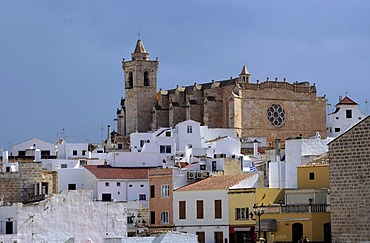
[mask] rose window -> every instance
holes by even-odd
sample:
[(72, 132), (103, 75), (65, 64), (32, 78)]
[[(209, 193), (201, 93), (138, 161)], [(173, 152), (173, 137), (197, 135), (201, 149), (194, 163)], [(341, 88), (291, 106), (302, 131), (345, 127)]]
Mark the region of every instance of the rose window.
[(279, 104), (272, 104), (269, 108), (267, 112), (267, 116), (270, 123), (272, 125), (276, 127), (279, 127), (283, 125), (285, 121), (286, 117), (284, 110)]

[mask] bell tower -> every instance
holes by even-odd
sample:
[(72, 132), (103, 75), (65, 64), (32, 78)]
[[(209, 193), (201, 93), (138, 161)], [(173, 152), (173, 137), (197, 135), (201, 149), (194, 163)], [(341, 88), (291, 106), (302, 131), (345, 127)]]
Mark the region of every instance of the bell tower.
[(120, 120), (121, 127), (118, 132), (124, 135), (128, 135), (134, 132), (148, 132), (151, 128), (152, 117), (151, 113), (152, 109), (155, 105), (156, 100), (157, 80), (157, 72), (159, 63), (158, 59), (154, 60), (149, 60), (149, 53), (146, 52), (142, 40), (138, 38), (134, 52), (131, 55), (131, 60), (127, 61), (123, 60), (122, 65), (124, 76), (125, 97), (123, 102), (121, 102), (121, 122)]

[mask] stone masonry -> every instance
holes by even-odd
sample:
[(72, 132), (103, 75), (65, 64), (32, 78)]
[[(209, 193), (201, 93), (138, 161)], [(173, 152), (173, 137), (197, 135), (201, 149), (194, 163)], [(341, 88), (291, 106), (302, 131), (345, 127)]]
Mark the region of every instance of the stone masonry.
[(370, 117), (368, 117), (338, 137), (329, 144), (329, 153), (330, 163), (329, 167), (330, 175), (330, 192), (332, 240), (333, 243), (354, 242), (370, 242), (370, 148)]

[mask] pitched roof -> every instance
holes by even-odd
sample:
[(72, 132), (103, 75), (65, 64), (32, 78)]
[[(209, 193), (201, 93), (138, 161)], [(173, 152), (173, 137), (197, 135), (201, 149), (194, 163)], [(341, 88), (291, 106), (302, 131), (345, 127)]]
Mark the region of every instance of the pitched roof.
[(298, 166), (299, 168), (304, 167), (311, 167), (328, 166), (329, 164), (329, 154), (327, 152), (322, 155), (311, 161), (307, 164), (305, 164)]
[(245, 75), (249, 74), (249, 73), (245, 65), (244, 65), (240, 74), (241, 75)]
[(357, 103), (355, 102), (347, 96), (343, 98), (337, 105), (357, 105)]
[(143, 43), (140, 38), (139, 40), (138, 38), (137, 42), (134, 52), (135, 53), (146, 53), (146, 51), (144, 47)]
[(109, 165), (84, 165), (84, 167), (88, 170), (98, 179), (148, 179), (148, 174), (149, 168), (138, 168), (132, 167), (134, 168), (122, 167), (113, 167)]
[(212, 190), (220, 190), (227, 189), (232, 186), (233, 186), (246, 179), (252, 177), (253, 173), (247, 173), (249, 174), (228, 175), (212, 176), (202, 180), (185, 186), (176, 190), (177, 191), (193, 191)]

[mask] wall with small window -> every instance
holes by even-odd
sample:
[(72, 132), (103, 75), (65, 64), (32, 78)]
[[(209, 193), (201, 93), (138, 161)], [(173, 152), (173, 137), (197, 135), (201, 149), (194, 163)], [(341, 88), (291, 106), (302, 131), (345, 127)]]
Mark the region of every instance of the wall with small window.
[(298, 188), (301, 189), (314, 189), (325, 188), (329, 188), (329, 164), (325, 164), (321, 165), (303, 166), (297, 168), (298, 178)]

